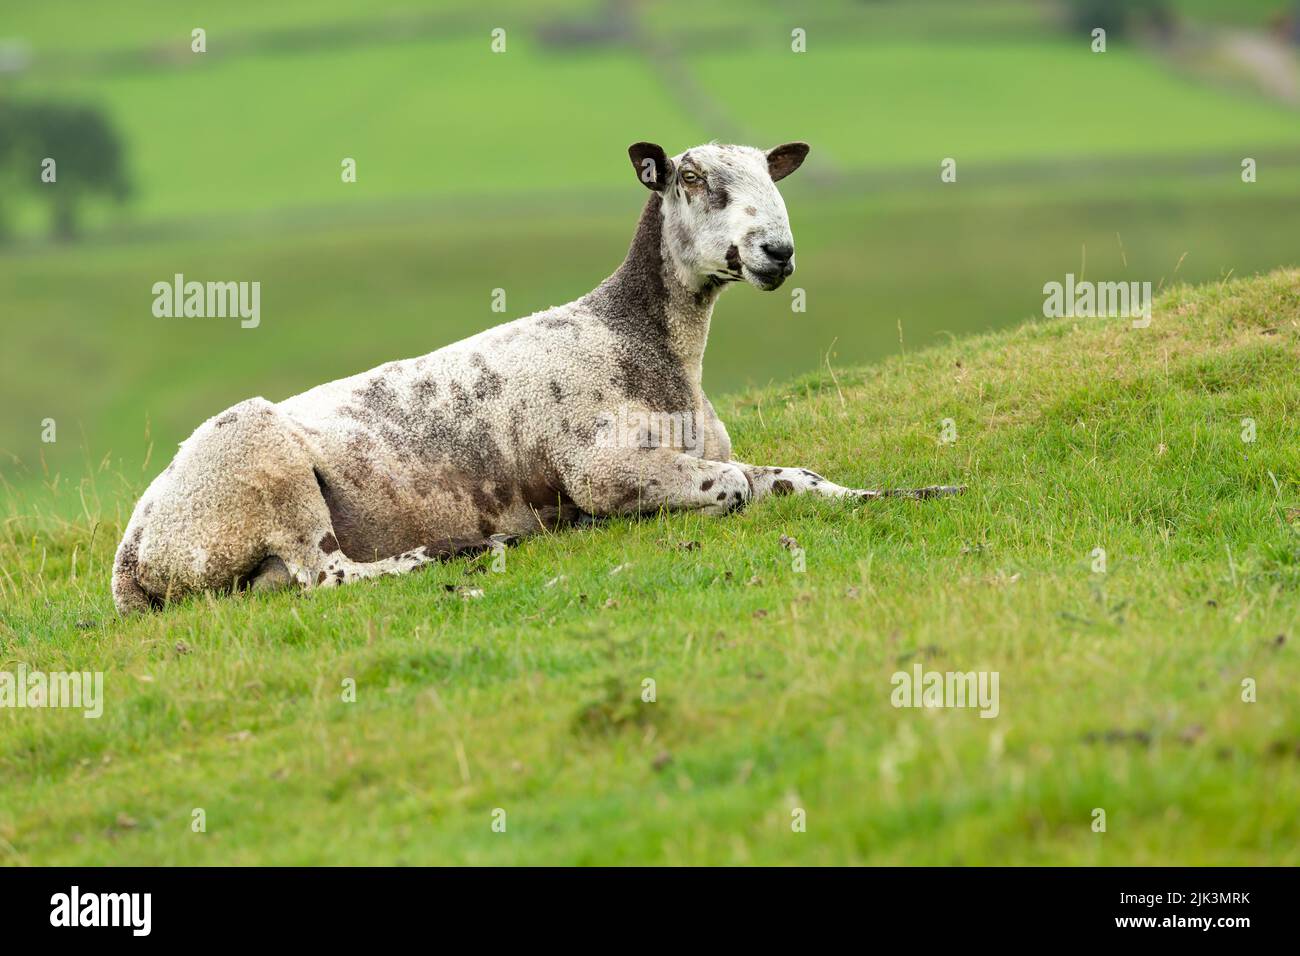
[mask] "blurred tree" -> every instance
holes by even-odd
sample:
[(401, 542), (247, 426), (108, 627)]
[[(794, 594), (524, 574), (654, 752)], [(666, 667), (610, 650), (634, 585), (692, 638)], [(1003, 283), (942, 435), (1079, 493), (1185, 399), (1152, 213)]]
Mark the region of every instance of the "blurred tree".
[(0, 99), (0, 242), (8, 236), (10, 227), (9, 212), (13, 198), (21, 185), (14, 158), (17, 151), (17, 125), (13, 116), (14, 106), (4, 99)]
[[(50, 204), (52, 232), (60, 241), (75, 238), (83, 204), (97, 193), (121, 203), (130, 193), (120, 140), (106, 116), (94, 107), (54, 102), (23, 103), (0, 100), (0, 175), (6, 183), (29, 183), (34, 195)], [(42, 181), (42, 165), (47, 158), (55, 161), (53, 182)], [(5, 211), (0, 209), (0, 223)]]

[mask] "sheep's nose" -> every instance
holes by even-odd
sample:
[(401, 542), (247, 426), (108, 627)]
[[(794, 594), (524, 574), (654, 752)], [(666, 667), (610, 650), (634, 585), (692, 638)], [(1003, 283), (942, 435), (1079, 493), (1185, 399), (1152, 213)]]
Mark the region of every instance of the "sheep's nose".
[(782, 242), (780, 243), (762, 243), (761, 248), (769, 257), (778, 262), (783, 264), (788, 262), (793, 257), (794, 251), (792, 243)]

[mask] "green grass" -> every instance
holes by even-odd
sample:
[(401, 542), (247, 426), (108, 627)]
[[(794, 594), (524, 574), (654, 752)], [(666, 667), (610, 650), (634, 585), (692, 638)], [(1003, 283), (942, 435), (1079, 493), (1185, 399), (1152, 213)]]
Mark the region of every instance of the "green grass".
[[(0, 710), (0, 858), (9, 863), (904, 863), (1295, 864), (1300, 861), (1300, 706), (1295, 626), (1300, 605), (1300, 271), (1169, 290), (1146, 330), (1118, 320), (1039, 321), (860, 367), (835, 369), (718, 402), (746, 460), (812, 467), (857, 486), (966, 482), (963, 499), (848, 506), (799, 498), (770, 499), (726, 520), (667, 514), (532, 539), (509, 553), (505, 574), (468, 574), (465, 562), (335, 591), (192, 601), (127, 623), (116, 620), (107, 591), (109, 561), (137, 480), (102, 473), (63, 494), (85, 496), (85, 517), (65, 522), (52, 501), (11, 514), (0, 542), (0, 629), (5, 667), (105, 670), (107, 705), (98, 722), (62, 711)], [(929, 670), (998, 670), (1002, 712), (894, 710), (889, 676), (919, 661)], [(779, 536), (796, 537), (808, 569), (797, 574)], [(807, 811), (807, 833), (791, 832), (791, 807)], [(943, 418), (957, 424), (955, 444), (937, 442)], [(1258, 702), (1240, 700), (1244, 677), (1258, 682)], [(468, 583), (485, 591), (474, 600), (443, 588)], [(1107, 833), (1090, 830), (1095, 807), (1107, 810)], [(206, 810), (207, 832), (190, 832), (191, 812)], [(1090, 570), (1096, 547), (1107, 550), (1107, 573)], [(657, 702), (639, 700), (646, 677), (657, 681)], [(357, 680), (357, 703), (341, 702), (346, 677)], [(508, 812), (506, 833), (491, 831), (493, 809)], [(1245, 417), (1256, 420), (1257, 441), (1240, 440)]]

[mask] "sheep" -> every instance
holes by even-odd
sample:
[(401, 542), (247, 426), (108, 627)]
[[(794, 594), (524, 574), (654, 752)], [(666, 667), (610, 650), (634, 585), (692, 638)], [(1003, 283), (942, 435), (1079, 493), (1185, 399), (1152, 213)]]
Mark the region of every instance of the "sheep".
[(702, 363), (714, 304), (724, 287), (742, 281), (767, 292), (777, 289), (796, 269), (787, 209), (775, 184), (800, 167), (810, 148), (798, 141), (767, 149), (712, 143), (669, 157), (659, 145), (639, 141), (628, 149), (635, 173), (650, 192), (624, 262), (596, 288), (572, 302), (497, 326), (423, 356), (390, 363), (274, 403), (260, 397), (241, 402), (200, 424), (138, 501), (116, 553), (112, 577), (113, 600), (123, 616), (199, 591), (330, 587), (487, 551), (526, 534), (600, 517), (671, 509), (723, 515), (771, 495), (813, 493), (837, 498), (928, 497), (961, 492), (959, 486), (883, 491), (844, 488), (805, 468), (753, 466), (732, 458), (732, 441), (701, 387)]

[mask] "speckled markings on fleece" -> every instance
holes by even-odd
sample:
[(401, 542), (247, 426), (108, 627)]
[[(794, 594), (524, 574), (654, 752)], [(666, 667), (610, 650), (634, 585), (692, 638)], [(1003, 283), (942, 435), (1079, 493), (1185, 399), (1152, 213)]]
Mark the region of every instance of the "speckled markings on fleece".
[[(797, 142), (770, 150), (709, 144), (669, 158), (659, 146), (640, 142), (628, 150), (638, 177), (651, 191), (626, 258), (610, 277), (578, 300), (495, 327), (421, 357), (389, 363), (276, 403), (258, 397), (242, 402), (201, 424), (139, 500), (117, 551), (111, 589), (123, 615), (201, 590), (291, 585), (309, 588), (411, 570), (431, 561), (481, 552), (509, 538), (588, 516), (671, 508), (723, 514), (767, 494), (879, 495), (840, 487), (805, 469), (754, 467), (733, 460), (730, 439), (701, 388), (702, 364), (713, 305), (723, 286), (742, 280), (769, 292), (794, 271), (793, 244), (786, 208), (774, 183), (799, 167), (809, 148)], [(609, 441), (610, 419), (630, 416), (646, 423), (633, 442)], [(656, 422), (684, 419), (699, 425), (690, 447)]]

